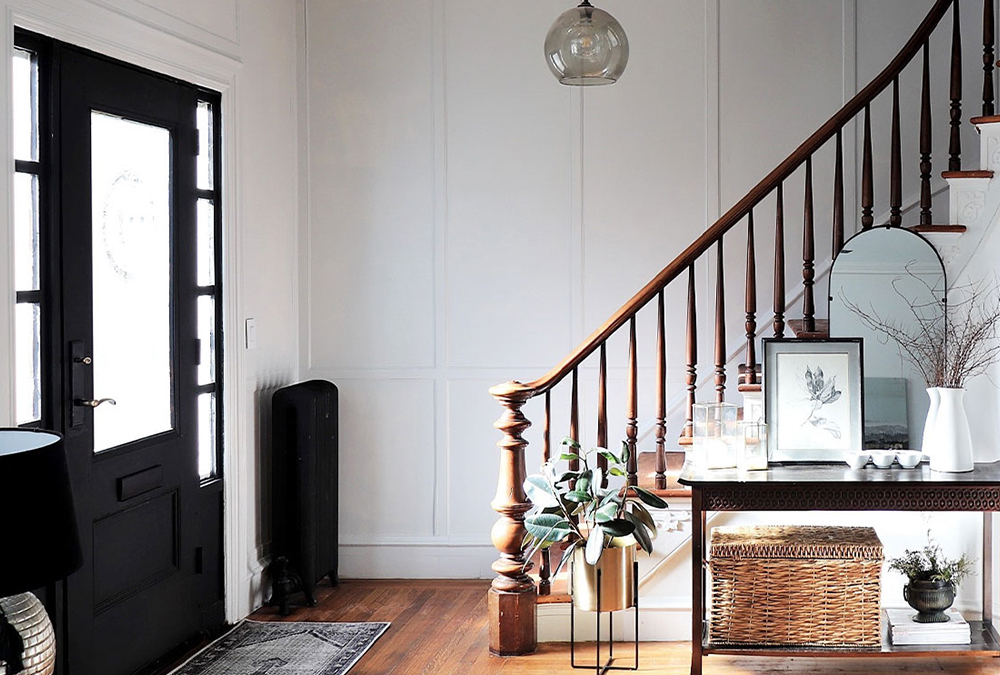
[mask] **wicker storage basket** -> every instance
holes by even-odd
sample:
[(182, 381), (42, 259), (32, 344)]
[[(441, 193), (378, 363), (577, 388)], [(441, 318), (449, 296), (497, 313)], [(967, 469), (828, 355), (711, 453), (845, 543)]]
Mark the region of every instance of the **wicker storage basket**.
[(722, 645), (785, 645), (866, 648), (876, 648), (881, 645), (880, 624), (880, 585), (883, 556), (882, 544), (872, 528), (853, 527), (777, 526), (773, 527), (720, 527), (711, 531), (711, 597), (710, 643)]

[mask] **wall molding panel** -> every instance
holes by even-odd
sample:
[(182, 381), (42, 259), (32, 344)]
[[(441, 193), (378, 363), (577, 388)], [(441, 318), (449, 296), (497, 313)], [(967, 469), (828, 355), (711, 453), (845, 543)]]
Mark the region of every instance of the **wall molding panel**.
[[(377, 576), (396, 570), (396, 555), (409, 548), (419, 553), (415, 575), (449, 577), (451, 560), (429, 554), (434, 545), (469, 552), (460, 568), (491, 577), (489, 542), (500, 435), (491, 426), (502, 410), (486, 393), (492, 383), (540, 376), (594, 329), (834, 112), (909, 34), (884, 37), (880, 26), (898, 23), (899, 12), (914, 14), (912, 0), (852, 0), (788, 3), (783, 0), (677, 3), (639, 0), (610, 8), (630, 34), (630, 68), (617, 85), (583, 90), (558, 86), (545, 67), (541, 47), (547, 27), (567, 6), (556, 0), (533, 2), (514, 25), (483, 32), (481, 0), (418, 0), (430, 19), (407, 27), (420, 33), (419, 50), (393, 38), (412, 3), (305, 0), (310, 20), (306, 30), (309, 215), (301, 230), (308, 268), (301, 291), (302, 378), (319, 377), (366, 391), (373, 400), (416, 382), (432, 391), (433, 404), (408, 402), (398, 417), (377, 420), (397, 427), (392, 448), (341, 448), (391, 458), (387, 471), (405, 475), (421, 460), (431, 463), (420, 503), (390, 502), (362, 532), (351, 523), (343, 524), (344, 550), (353, 574)], [(654, 308), (639, 316), (640, 420), (652, 420)], [(714, 259), (696, 269), (701, 329), (699, 383), (710, 373)], [(625, 420), (614, 390), (624, 388), (625, 340), (616, 334), (608, 345), (610, 444), (623, 432)], [(801, 244), (802, 172), (786, 181), (786, 256), (794, 262)], [(683, 321), (670, 320), (667, 333), (669, 402), (676, 405), (683, 393)], [(746, 235), (738, 227), (725, 240), (729, 297), (741, 298)], [(816, 161), (817, 227), (828, 227), (833, 171), (832, 150)], [(580, 366), (581, 427), (585, 440), (593, 437), (596, 362)], [(354, 50), (353, 43), (384, 45), (358, 75), (328, 66)], [(856, 201), (856, 133), (848, 128), (844, 140), (848, 212)], [(542, 403), (526, 405), (529, 472), (540, 450)], [(397, 513), (405, 507), (431, 513), (417, 541), (402, 538)], [(552, 394), (552, 439), (558, 442), (568, 425), (568, 392), (557, 388)], [(789, 318), (799, 311), (800, 270), (788, 264)], [(389, 348), (402, 333), (431, 343), (423, 352)], [(735, 365), (741, 358), (742, 325), (732, 322), (728, 346)], [(414, 74), (404, 81), (386, 75), (388, 64), (412, 61)], [(683, 292), (667, 290), (667, 317), (682, 316)], [(773, 224), (773, 197), (754, 212), (762, 229)], [(341, 417), (345, 434), (367, 439), (362, 420)], [(772, 255), (759, 237), (757, 270), (766, 278)], [(761, 335), (770, 304), (769, 283), (759, 289)], [(346, 473), (341, 491), (346, 502), (361, 496)], [(829, 267), (829, 244), (818, 244), (818, 272)], [(380, 310), (362, 309), (348, 294), (374, 299)], [(406, 238), (398, 248), (380, 237), (385, 228)], [(385, 563), (367, 563), (380, 545), (391, 548)], [(643, 450), (652, 448), (652, 435), (643, 434)], [(360, 137), (368, 154), (354, 155)], [(668, 439), (678, 426), (675, 406)], [(407, 276), (405, 289), (394, 277)]]

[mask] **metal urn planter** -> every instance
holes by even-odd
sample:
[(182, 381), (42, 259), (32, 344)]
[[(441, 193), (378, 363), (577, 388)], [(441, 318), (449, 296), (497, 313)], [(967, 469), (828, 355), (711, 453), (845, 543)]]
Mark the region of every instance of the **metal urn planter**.
[(918, 612), (913, 621), (921, 623), (943, 623), (949, 621), (946, 611), (953, 605), (955, 597), (955, 586), (949, 581), (910, 581), (903, 589), (904, 597), (910, 606)]

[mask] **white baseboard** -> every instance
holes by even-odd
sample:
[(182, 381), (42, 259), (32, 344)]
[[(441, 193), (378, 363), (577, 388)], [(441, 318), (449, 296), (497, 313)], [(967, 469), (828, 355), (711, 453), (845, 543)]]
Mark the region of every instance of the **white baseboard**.
[[(686, 641), (690, 640), (691, 620), (691, 609), (668, 599), (658, 600), (640, 598), (641, 607), (639, 618), (639, 639), (644, 642), (663, 642)], [(537, 612), (538, 642), (568, 642), (570, 638), (570, 604), (539, 604)], [(615, 613), (614, 630), (614, 640), (634, 640), (634, 614), (630, 610)], [(594, 640), (596, 635), (595, 613), (578, 611), (576, 615), (576, 639), (581, 640)], [(608, 625), (606, 615), (602, 620), (602, 635), (607, 636)]]
[(270, 562), (270, 542), (257, 547), (248, 557), (248, 573), (245, 583), (245, 587), (249, 597), (250, 607), (254, 610), (261, 608), (270, 594), (269, 587), (269, 579), (265, 578), (265, 572)]
[(426, 542), (410, 544), (396, 543), (342, 544), (340, 548), (339, 573), (344, 578), (367, 579), (380, 579), (399, 578), (422, 579), (446, 578), (455, 579), (491, 579), (496, 575), (490, 567), (497, 557), (497, 550), (490, 545), (452, 545)]
[[(683, 602), (672, 598), (640, 598), (639, 634), (641, 642), (684, 642), (690, 640), (691, 622), (691, 608)], [(566, 603), (539, 605), (537, 611), (538, 642), (568, 642), (570, 638), (570, 605)], [(626, 641), (634, 639), (634, 614), (629, 610), (615, 613), (614, 636), (615, 641)], [(593, 641), (596, 635), (595, 613), (577, 610), (576, 619), (576, 640)], [(980, 620), (982, 607), (957, 602), (955, 606), (968, 620)], [(601, 626), (602, 636), (607, 637), (608, 621), (604, 615)], [(905, 606), (905, 604), (889, 602), (889, 606)]]

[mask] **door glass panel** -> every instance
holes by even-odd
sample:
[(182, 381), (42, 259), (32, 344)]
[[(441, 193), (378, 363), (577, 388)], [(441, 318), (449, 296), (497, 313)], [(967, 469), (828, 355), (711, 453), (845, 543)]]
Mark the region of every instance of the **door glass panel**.
[(39, 357), (40, 353), (40, 309), (38, 303), (18, 303), (15, 310), (16, 342), (16, 371), (15, 375), (16, 387), (16, 423), (20, 425), (39, 420), (41, 416), (41, 385)]
[(212, 200), (206, 199), (199, 199), (197, 209), (197, 248), (198, 252), (197, 271), (198, 286), (209, 286), (215, 284), (215, 212)]
[(197, 187), (201, 189), (212, 190), (214, 186), (214, 122), (211, 104), (206, 101), (199, 101), (197, 108), (197, 123), (199, 139), (199, 151), (197, 161)]
[(37, 108), (34, 104), (36, 99), (37, 85), (37, 60), (31, 52), (21, 49), (15, 49), (13, 63), (13, 96), (14, 158), (20, 160), (38, 160), (38, 127)]
[(200, 349), (198, 372), (198, 385), (214, 383), (216, 368), (215, 302), (213, 296), (199, 296), (197, 301), (198, 327), (198, 334)]
[(38, 191), (38, 179), (36, 175), (25, 173), (15, 173), (14, 180), (15, 195), (14, 200), (15, 283), (16, 291), (37, 290), (39, 286), (39, 266)]
[(199, 422), (198, 461), (199, 477), (204, 480), (216, 474), (217, 441), (216, 398), (215, 392), (198, 395)]
[(92, 112), (93, 319), (93, 350), (94, 398), (109, 397), (117, 400), (117, 406), (103, 405), (94, 410), (94, 444), (97, 452), (172, 429), (171, 279), (170, 264), (171, 139), (169, 130), (97, 112)]

